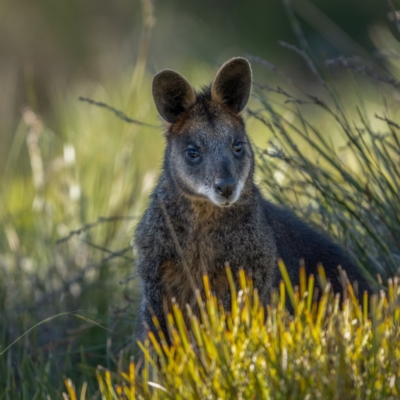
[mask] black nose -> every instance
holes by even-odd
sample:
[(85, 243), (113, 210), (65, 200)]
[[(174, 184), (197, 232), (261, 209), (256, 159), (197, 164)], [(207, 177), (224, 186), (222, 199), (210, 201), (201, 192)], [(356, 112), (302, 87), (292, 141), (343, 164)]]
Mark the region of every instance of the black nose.
[(215, 186), (217, 193), (221, 195), (227, 199), (230, 197), (233, 191), (235, 184), (236, 183), (234, 178), (227, 178), (229, 179), (218, 180), (216, 181)]

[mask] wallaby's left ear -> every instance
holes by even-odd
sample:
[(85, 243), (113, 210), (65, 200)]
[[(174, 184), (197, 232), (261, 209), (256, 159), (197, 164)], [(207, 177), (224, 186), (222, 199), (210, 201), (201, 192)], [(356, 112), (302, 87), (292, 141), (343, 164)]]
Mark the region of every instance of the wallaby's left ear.
[(239, 57), (235, 57), (223, 64), (217, 73), (212, 84), (211, 93), (212, 99), (217, 102), (225, 105), (235, 113), (240, 113), (246, 105), (250, 97), (252, 81), (252, 73), (250, 64), (247, 59)]

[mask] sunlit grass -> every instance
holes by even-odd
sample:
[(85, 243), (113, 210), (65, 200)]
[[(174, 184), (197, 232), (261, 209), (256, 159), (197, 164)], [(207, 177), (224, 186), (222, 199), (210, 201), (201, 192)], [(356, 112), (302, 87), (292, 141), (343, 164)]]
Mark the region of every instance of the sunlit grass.
[[(167, 399), (241, 398), (274, 399), (396, 399), (400, 394), (400, 306), (399, 302), (400, 290), (398, 279), (390, 280), (387, 294), (381, 293), (370, 297), (365, 292), (361, 306), (354, 296), (351, 285), (347, 285), (346, 296), (334, 295), (327, 283), (319, 301), (312, 300), (315, 289), (313, 276), (307, 279), (304, 268), (300, 273), (300, 279), (304, 285), (292, 287), (291, 282), (281, 283), (279, 290), (272, 294), (271, 303), (266, 309), (260, 305), (257, 292), (241, 270), (239, 277), (239, 291), (237, 291), (231, 272), (227, 269), (232, 295), (232, 311), (227, 313), (218, 302), (209, 286), (207, 277), (204, 277), (205, 299), (199, 299), (201, 318), (192, 315), (190, 308), (181, 311), (176, 304), (168, 318), (172, 346), (168, 347), (164, 341), (157, 342), (153, 334), (149, 334), (149, 340), (141, 346), (145, 359), (140, 372), (132, 359), (126, 366), (116, 370), (99, 369), (97, 375), (99, 390), (103, 399), (138, 399), (142, 398)], [(65, 382), (72, 400), (77, 392), (70, 381)], [(287, 293), (293, 302), (293, 316), (286, 309)], [(189, 328), (185, 326), (183, 315), (186, 311), (191, 315)], [(284, 275), (285, 267), (280, 265)]]

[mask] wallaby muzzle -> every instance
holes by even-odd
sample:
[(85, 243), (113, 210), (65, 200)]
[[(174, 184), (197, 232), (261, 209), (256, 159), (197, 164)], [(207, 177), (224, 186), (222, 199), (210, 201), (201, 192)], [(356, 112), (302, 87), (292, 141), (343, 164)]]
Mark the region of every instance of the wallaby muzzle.
[(215, 189), (218, 195), (220, 195), (229, 200), (234, 190), (236, 182), (234, 178), (230, 177), (231, 178), (224, 179), (220, 179), (216, 180), (215, 185)]

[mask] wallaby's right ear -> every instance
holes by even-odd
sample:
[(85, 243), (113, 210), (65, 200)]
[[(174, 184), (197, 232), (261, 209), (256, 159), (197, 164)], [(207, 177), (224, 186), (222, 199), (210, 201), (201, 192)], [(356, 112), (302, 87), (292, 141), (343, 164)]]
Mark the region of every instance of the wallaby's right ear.
[(192, 106), (196, 100), (195, 92), (189, 83), (183, 76), (176, 72), (171, 70), (163, 70), (155, 75), (153, 79), (152, 91), (155, 104), (159, 113), (163, 119), (170, 123), (176, 122), (181, 114)]

